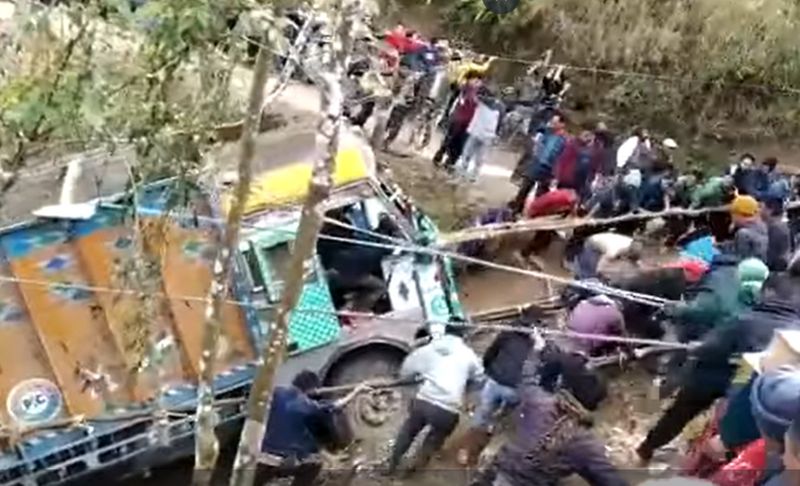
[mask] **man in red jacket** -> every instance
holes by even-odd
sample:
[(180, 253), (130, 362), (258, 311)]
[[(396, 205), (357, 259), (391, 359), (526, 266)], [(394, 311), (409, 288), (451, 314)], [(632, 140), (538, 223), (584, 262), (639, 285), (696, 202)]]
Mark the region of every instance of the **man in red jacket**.
[(439, 166), (446, 153), (445, 167), (451, 170), (460, 156), (468, 136), (467, 131), (478, 104), (478, 92), (482, 83), (482, 75), (471, 71), (467, 76), (466, 82), (450, 116), (448, 131), (439, 149), (433, 159), (434, 165)]
[(559, 188), (575, 190), (582, 199), (588, 195), (590, 183), (593, 179), (596, 172), (593, 166), (595, 152), (593, 131), (585, 130), (577, 137), (569, 137), (566, 147), (556, 162), (554, 173)]
[(525, 207), (524, 213), (525, 217), (530, 218), (560, 214), (565, 215), (569, 214), (576, 208), (578, 201), (578, 197), (575, 191), (571, 189), (554, 189), (538, 197), (529, 197)]

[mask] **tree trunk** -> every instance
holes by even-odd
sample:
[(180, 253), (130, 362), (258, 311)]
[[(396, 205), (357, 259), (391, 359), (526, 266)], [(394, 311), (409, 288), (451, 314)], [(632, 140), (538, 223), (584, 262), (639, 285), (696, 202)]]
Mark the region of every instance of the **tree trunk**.
[(315, 162), (308, 194), (302, 209), (301, 217), (280, 305), (268, 339), (262, 350), (261, 362), (252, 385), (247, 406), (247, 416), (241, 436), (230, 484), (234, 486), (249, 486), (253, 484), (257, 459), (265, 431), (266, 419), (269, 415), (275, 374), (285, 357), (289, 322), (303, 288), (305, 271), (314, 264), (314, 254), (317, 237), (323, 219), (318, 207), (329, 195), (332, 184), (332, 175), (338, 150), (343, 97), (341, 84), (348, 54), (352, 46), (352, 25), (359, 6), (355, 1), (341, 7), (338, 29), (336, 34), (334, 67), (319, 77), (323, 87), (321, 99), (321, 109), (323, 116), (318, 126), (316, 144), (322, 152)]
[(219, 444), (215, 432), (217, 416), (214, 406), (213, 380), (216, 374), (216, 364), (218, 344), (221, 327), (222, 312), (229, 292), (230, 278), (234, 254), (238, 245), (241, 221), (252, 178), (252, 161), (254, 154), (255, 138), (258, 130), (264, 94), (269, 68), (270, 52), (263, 48), (259, 48), (254, 69), (247, 113), (243, 127), (238, 165), (238, 180), (224, 230), (224, 237), (213, 266), (213, 278), (209, 293), (210, 301), (206, 309), (202, 352), (200, 365), (201, 375), (198, 390), (198, 397), (195, 451), (195, 467), (193, 477), (193, 485), (209, 485), (219, 453)]

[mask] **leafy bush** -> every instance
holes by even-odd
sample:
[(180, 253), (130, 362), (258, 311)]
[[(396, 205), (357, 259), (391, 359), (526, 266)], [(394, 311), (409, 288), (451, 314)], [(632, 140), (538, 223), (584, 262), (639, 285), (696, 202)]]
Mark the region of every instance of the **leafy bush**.
[(588, 70), (576, 70), (570, 73), (577, 93), (593, 110), (608, 109), (617, 117), (626, 116), (626, 125), (648, 122), (671, 130), (745, 136), (785, 136), (796, 133), (800, 123), (800, 6), (797, 0), (522, 0), (516, 11), (501, 17), (487, 11), (480, 0), (430, 0), (429, 5), (441, 14), (441, 28), (457, 36), (467, 37), (479, 50), (532, 59), (548, 48), (553, 48), (558, 62), (610, 71), (634, 71), (658, 76), (633, 76)]

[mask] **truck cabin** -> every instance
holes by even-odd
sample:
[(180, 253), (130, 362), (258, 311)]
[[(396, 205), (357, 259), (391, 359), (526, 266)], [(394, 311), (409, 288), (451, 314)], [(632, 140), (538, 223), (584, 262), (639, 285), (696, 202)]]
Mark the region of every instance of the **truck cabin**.
[[(316, 313), (317, 327), (321, 321), (330, 321), (329, 327), (352, 324), (370, 317), (417, 311), (426, 319), (446, 320), (460, 312), (449, 288), (453, 287), (446, 262), (403, 249), (403, 245), (412, 245), (434, 238), (435, 225), (411, 205), (399, 189), (378, 179), (360, 149), (345, 147), (340, 152), (333, 177), (334, 187), (323, 208), (324, 216), (312, 265), (308, 269), (302, 296), (293, 320), (297, 319), (299, 324), (290, 323), (290, 352), (328, 343), (303, 343), (301, 326), (302, 314)], [(255, 305), (259, 310), (262, 322), (271, 322), (280, 299), (300, 218), (300, 207), (305, 197), (311, 174), (311, 164), (306, 162), (287, 165), (268, 171), (255, 180), (247, 203), (240, 262)], [(332, 340), (333, 330), (322, 332)]]

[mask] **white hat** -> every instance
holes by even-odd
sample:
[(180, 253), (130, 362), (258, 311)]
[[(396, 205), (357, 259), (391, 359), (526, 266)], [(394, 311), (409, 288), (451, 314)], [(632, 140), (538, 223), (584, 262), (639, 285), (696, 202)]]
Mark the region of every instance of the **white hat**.
[(678, 144), (677, 143), (674, 139), (670, 138), (665, 138), (662, 143), (664, 147), (669, 149), (673, 149), (673, 150), (678, 148)]

